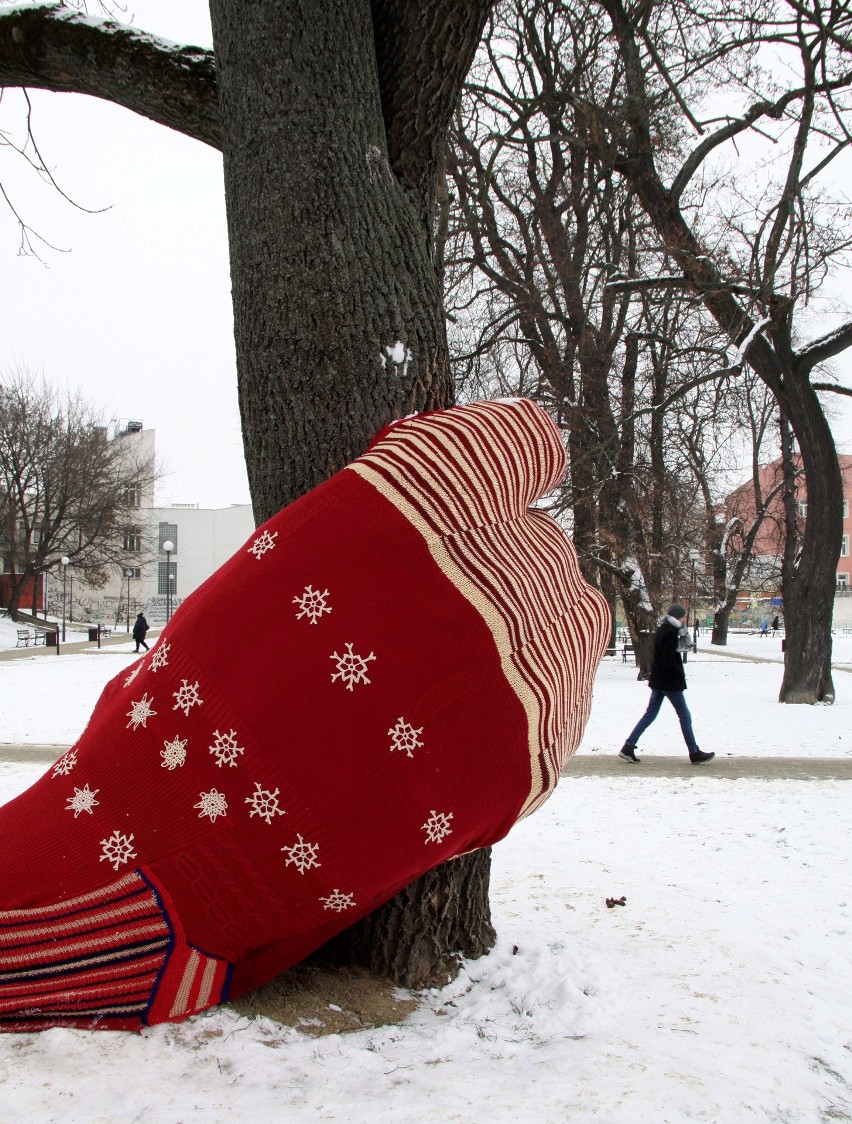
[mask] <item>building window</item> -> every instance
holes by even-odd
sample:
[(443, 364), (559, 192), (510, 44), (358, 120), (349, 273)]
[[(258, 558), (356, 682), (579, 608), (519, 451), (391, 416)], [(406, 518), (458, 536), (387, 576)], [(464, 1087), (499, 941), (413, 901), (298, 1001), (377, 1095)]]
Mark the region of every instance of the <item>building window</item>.
[(142, 549), (142, 535), (141, 528), (135, 527), (131, 527), (124, 530), (123, 544), (123, 548), (126, 552), (139, 553)]
[(176, 578), (177, 568), (177, 563), (170, 561), (160, 561), (158, 564), (158, 595), (165, 596), (169, 593), (173, 598), (176, 594), (177, 590), (177, 582)]
[(840, 557), (849, 557), (849, 535), (842, 535)]
[(848, 518), (848, 500), (844, 499), (842, 506), (842, 515), (843, 519)]
[(837, 575), (837, 590), (844, 592), (848, 592), (849, 588), (849, 574), (845, 572), (839, 572)]
[(176, 553), (178, 548), (178, 528), (176, 524), (161, 522), (159, 524), (159, 551), (163, 552), (164, 542), (172, 541), (173, 547), (172, 554)]
[(798, 504), (798, 508), (799, 516), (803, 519), (807, 517), (807, 508), (808, 506), (807, 501), (800, 501)]
[(142, 498), (141, 487), (137, 486), (128, 486), (124, 492), (124, 502), (127, 507), (137, 508), (141, 506)]

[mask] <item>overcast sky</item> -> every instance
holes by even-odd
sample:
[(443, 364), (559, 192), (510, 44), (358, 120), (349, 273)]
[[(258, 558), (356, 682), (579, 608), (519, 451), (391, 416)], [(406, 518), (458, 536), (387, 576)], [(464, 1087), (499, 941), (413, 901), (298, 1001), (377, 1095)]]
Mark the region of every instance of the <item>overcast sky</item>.
[[(17, 255), (19, 236), (13, 219), (0, 204), (0, 251), (3, 263), (3, 299), (0, 303), (0, 367), (21, 363), (82, 391), (105, 410), (106, 418), (139, 419), (157, 431), (157, 445), (168, 472), (160, 491), (162, 501), (218, 506), (249, 501), (238, 414), (221, 156), (210, 148), (98, 99), (33, 91), (34, 128), (43, 156), (64, 191), (77, 203), (91, 209), (110, 208), (101, 214), (86, 214), (74, 209), (7, 154), (0, 161), (0, 181), (29, 224), (48, 240), (70, 252), (41, 251), (44, 263)], [(132, 6), (133, 25), (179, 42), (211, 46), (209, 14), (206, 0), (140, 0)], [(21, 127), (20, 93), (8, 91), (0, 108), (0, 128)]]
[[(238, 414), (221, 156), (210, 148), (97, 99), (33, 91), (34, 129), (44, 158), (64, 191), (78, 204), (103, 213), (89, 214), (74, 209), (11, 155), (1, 154), (0, 182), (29, 225), (67, 253), (42, 248), (43, 262), (17, 254), (19, 235), (12, 215), (0, 204), (0, 253), (3, 263), (3, 299), (0, 303), (0, 370), (22, 364), (83, 392), (104, 409), (106, 419), (137, 419), (157, 431), (158, 449), (168, 473), (160, 490), (160, 501), (218, 506), (249, 501)], [(211, 46), (207, 0), (140, 0), (131, 7), (133, 25), (178, 42)], [(8, 90), (0, 107), (0, 129), (21, 131), (22, 95)], [(842, 451), (852, 453), (852, 404), (846, 405), (836, 430)]]

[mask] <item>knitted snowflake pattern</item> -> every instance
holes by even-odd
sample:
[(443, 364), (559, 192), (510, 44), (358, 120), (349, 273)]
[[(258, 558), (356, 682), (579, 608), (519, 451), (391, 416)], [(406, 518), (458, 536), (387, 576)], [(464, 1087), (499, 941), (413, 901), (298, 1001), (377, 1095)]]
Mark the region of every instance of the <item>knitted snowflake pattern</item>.
[(426, 833), (426, 837), (424, 841), (427, 844), (431, 842), (439, 843), (452, 832), (449, 821), (453, 819), (453, 813), (439, 813), (431, 809), (429, 819), (421, 827)]
[(303, 595), (292, 598), (294, 603), (301, 609), (296, 615), (297, 621), (306, 615), (311, 625), (315, 624), (325, 612), (329, 614), (332, 610), (327, 601), (329, 594), (327, 589), (321, 593), (310, 585), (305, 588)]
[(405, 752), (408, 757), (412, 759), (414, 749), (423, 746), (423, 742), (418, 739), (418, 735), (424, 731), (422, 727), (416, 729), (400, 717), (395, 725), (387, 731), (391, 739), (390, 750)]
[(262, 788), (259, 782), (255, 782), (255, 792), (249, 797), (245, 798), (245, 803), (252, 805), (250, 818), (257, 815), (267, 823), (271, 825), (274, 815), (286, 815), (285, 811), (279, 807), (278, 795), (280, 789), (268, 790)]
[(217, 730), (214, 731), (214, 744), (209, 747), (210, 751), (216, 758), (216, 764), (220, 767), (227, 765), (231, 767), (236, 767), (238, 755), (244, 754), (244, 748), (238, 744), (235, 730), (231, 729), (226, 735)]
[(148, 718), (155, 716), (157, 712), (152, 709), (153, 698), (149, 699), (146, 693), (142, 699), (131, 703), (131, 710), (126, 713), (130, 720), (127, 724), (128, 729), (131, 725), (134, 730), (141, 726), (146, 727)]
[(199, 793), (200, 800), (193, 808), (200, 809), (198, 819), (207, 816), (213, 822), (220, 816), (226, 816), (228, 805), (224, 794), (214, 788), (207, 792)]
[(75, 787), (74, 792), (74, 796), (68, 798), (66, 806), (66, 810), (72, 811), (73, 809), (75, 820), (81, 812), (88, 812), (91, 816), (93, 807), (100, 803), (95, 798), (100, 789), (91, 790), (87, 783), (83, 789)]
[(155, 672), (168, 665), (168, 654), (171, 647), (170, 643), (162, 641), (155, 650), (151, 658), (150, 665), (150, 671)]
[(290, 856), (286, 860), (287, 867), (293, 862), (301, 875), (310, 869), (321, 865), (317, 859), (318, 845), (305, 842), (301, 834), (297, 834), (297, 842), (291, 847), (284, 847), (280, 850)]
[(68, 750), (56, 763), (52, 772), (53, 777), (68, 775), (73, 769), (77, 762), (77, 754), (76, 750)]
[(275, 548), (275, 539), (279, 536), (277, 531), (270, 534), (269, 530), (264, 530), (254, 541), (248, 552), (253, 554), (259, 560), (269, 551)]
[(124, 681), (124, 687), (129, 687), (142, 670), (144, 661), (137, 661), (136, 665)]
[(343, 654), (333, 653), (330, 658), (337, 661), (338, 671), (331, 676), (332, 683), (340, 678), (345, 684), (347, 689), (352, 691), (355, 685), (361, 683), (369, 684), (371, 681), (366, 674), (368, 662), (376, 659), (372, 651), (366, 658), (352, 652), (352, 642), (345, 645), (347, 651)]
[(330, 895), (319, 899), (322, 904), (324, 909), (333, 911), (339, 913), (355, 906), (354, 895), (350, 893), (346, 894), (335, 888)]
[(137, 857), (133, 847), (134, 834), (126, 835), (116, 829), (108, 838), (100, 841), (103, 853), (100, 857), (100, 861), (108, 861), (113, 865), (113, 869), (117, 871), (120, 866)]
[(199, 685), (198, 681), (190, 685), (187, 679), (182, 679), (180, 687), (177, 692), (173, 692), (176, 702), (172, 709), (180, 709), (188, 716), (191, 708), (194, 706), (199, 706), (203, 704), (203, 699), (199, 696), (198, 689)]
[(177, 736), (170, 742), (164, 742), (164, 749), (159, 752), (163, 759), (162, 763), (162, 767), (172, 770), (185, 765), (187, 739), (181, 739)]

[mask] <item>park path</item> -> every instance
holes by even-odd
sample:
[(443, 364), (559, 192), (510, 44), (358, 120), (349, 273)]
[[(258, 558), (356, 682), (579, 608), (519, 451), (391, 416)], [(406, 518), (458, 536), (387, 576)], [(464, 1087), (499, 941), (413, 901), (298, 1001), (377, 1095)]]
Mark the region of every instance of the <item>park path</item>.
[[(0, 661), (23, 659), (37, 657), (48, 657), (57, 658), (57, 649), (53, 646), (48, 647), (40, 645), (35, 647), (17, 648), (0, 650)], [(91, 653), (99, 651), (97, 642), (85, 640), (61, 643), (59, 649), (59, 655), (75, 653)], [(125, 632), (112, 632), (109, 636), (101, 636), (101, 648), (107, 648), (132, 643), (132, 636)], [(149, 630), (146, 639), (150, 647), (162, 631), (158, 628)]]
[[(705, 765), (693, 767), (686, 757), (643, 755), (640, 765), (629, 765), (616, 755), (584, 754), (574, 756), (562, 771), (562, 777), (631, 777), (631, 783), (641, 783), (642, 778), (671, 778), (703, 781), (752, 779), (773, 780), (852, 780), (852, 758), (748, 757), (722, 756)], [(65, 745), (28, 745), (0, 743), (0, 762), (51, 764), (71, 747)]]

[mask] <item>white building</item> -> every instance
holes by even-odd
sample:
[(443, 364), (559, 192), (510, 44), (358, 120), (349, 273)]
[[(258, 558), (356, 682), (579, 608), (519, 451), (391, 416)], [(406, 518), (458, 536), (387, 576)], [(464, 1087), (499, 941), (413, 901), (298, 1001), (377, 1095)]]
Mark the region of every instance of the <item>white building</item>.
[[(122, 531), (123, 561), (103, 589), (95, 590), (71, 578), (73, 595), (72, 619), (99, 621), (113, 626), (134, 618), (137, 612), (144, 611), (150, 624), (165, 622), (169, 601), (172, 610), (228, 560), (253, 533), (254, 523), (251, 506), (247, 504), (216, 508), (201, 508), (196, 504), (154, 505), (154, 495), (141, 492), (133, 498), (139, 514), (137, 520)], [(109, 439), (126, 443), (129, 455), (140, 460), (153, 459), (156, 447), (155, 430), (145, 429), (140, 421), (132, 420), (116, 425)], [(165, 552), (165, 544), (171, 544), (172, 550)]]

